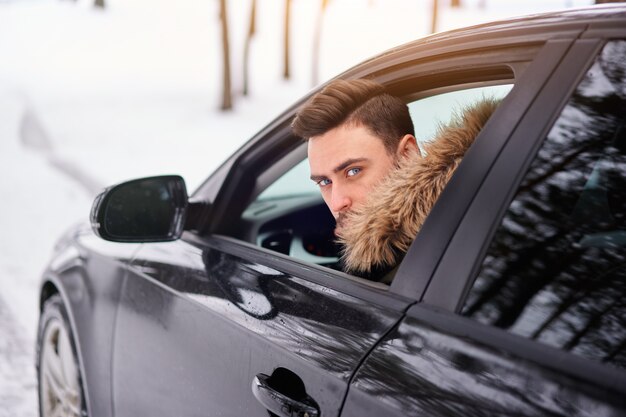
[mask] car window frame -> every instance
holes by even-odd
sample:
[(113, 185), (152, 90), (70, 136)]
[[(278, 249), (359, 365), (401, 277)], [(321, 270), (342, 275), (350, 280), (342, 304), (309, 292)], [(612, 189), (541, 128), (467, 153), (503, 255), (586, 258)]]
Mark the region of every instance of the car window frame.
[[(471, 87), (482, 84), (491, 85), (494, 81), (518, 83), (529, 70), (531, 74), (542, 73), (538, 70), (560, 59), (559, 48), (550, 47), (551, 41), (540, 42), (534, 38), (531, 42), (521, 39), (519, 43), (490, 52), (481, 47), (461, 50), (451, 56), (447, 50), (439, 56), (423, 58), (421, 50), (416, 54), (417, 58), (405, 57), (404, 61), (383, 70), (378, 68), (378, 61), (369, 62), (343, 74), (338, 78), (369, 78), (384, 83), (392, 93), (405, 97), (418, 95), (429, 96), (452, 90)], [(208, 227), (198, 232), (199, 236), (221, 238), (236, 233), (232, 225), (237, 225), (236, 213), (250, 202), (235, 194), (240, 194), (253, 195), (254, 182), (260, 172), (260, 168), (274, 163), (301, 144), (301, 140), (291, 135), (290, 124), (296, 109), (309, 97), (305, 97), (258, 135), (233, 157), (232, 168), (226, 177), (211, 212), (211, 217)], [(393, 283), (387, 290), (376, 290), (381, 294), (389, 293), (406, 296), (418, 302), (420, 296), (415, 292), (407, 292), (404, 288), (413, 287), (414, 274), (405, 272), (406, 257)], [(350, 288), (353, 284), (346, 274), (312, 264), (307, 265), (319, 275), (340, 278)], [(499, 134), (507, 138), (516, 124), (509, 119), (490, 135)], [(438, 247), (445, 248), (451, 235), (449, 231), (435, 238), (439, 241)], [(530, 103), (520, 106), (506, 96), (502, 105), (509, 101), (522, 114)], [(525, 89), (514, 86), (510, 94), (524, 94)], [(249, 250), (264, 250), (258, 246), (250, 245)], [(234, 200), (241, 206), (234, 209), (232, 204)], [(290, 262), (298, 263), (297, 259), (286, 257)], [(275, 266), (286, 267), (281, 260)], [(572, 40), (562, 40), (561, 44), (566, 44)], [(471, 196), (465, 195), (467, 202), (471, 201)], [(241, 241), (242, 246), (248, 246), (248, 242)], [(251, 168), (256, 175), (249, 175)]]
[(402, 295), (389, 292), (384, 284), (376, 283), (321, 266), (302, 261), (296, 258), (228, 236), (218, 234), (202, 237), (186, 231), (182, 238), (190, 243), (212, 248), (228, 254), (242, 258), (254, 263), (259, 263), (285, 273), (325, 287), (369, 302), (374, 305), (386, 308), (393, 311), (404, 312), (415, 301)]
[(515, 82), (512, 90), (502, 102), (478, 136), (434, 206), (400, 266), (391, 287), (395, 292), (409, 294), (419, 301), (423, 299), (428, 288), (449, 245), (477, 192), (504, 147), (535, 99), (558, 66), (562, 58), (573, 44), (575, 39), (558, 39), (544, 43), (530, 64)]
[[(596, 39), (576, 40), (533, 101), (533, 105), (523, 116), (507, 141), (485, 177), (475, 192), (475, 197), (463, 214), (456, 229), (433, 274), (423, 293), (421, 301), (433, 306), (458, 313), (477, 274), (493, 237), (512, 201), (522, 180), (542, 143), (564, 108), (578, 84), (594, 61), (606, 40)], [(522, 159), (517, 155), (526, 155)]]

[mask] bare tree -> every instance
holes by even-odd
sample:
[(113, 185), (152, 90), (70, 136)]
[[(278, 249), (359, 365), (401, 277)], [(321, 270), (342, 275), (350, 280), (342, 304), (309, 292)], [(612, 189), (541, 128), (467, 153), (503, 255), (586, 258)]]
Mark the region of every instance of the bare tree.
[(285, 4), (284, 37), (284, 67), (283, 76), (286, 80), (290, 78), (290, 67), (289, 63), (290, 59), (289, 53), (290, 35), (290, 26), (291, 4), (291, 0), (285, 0)]
[(319, 83), (319, 54), (321, 42), (321, 34), (324, 14), (330, 0), (321, 0), (321, 5), (315, 24), (315, 29), (313, 42), (312, 55), (312, 85), (315, 86)]
[(431, 29), (431, 33), (435, 33), (437, 30), (438, 10), (438, 0), (433, 0), (432, 7), (432, 14)]
[[(94, 7), (102, 9), (106, 8), (105, 7), (105, 0), (95, 0), (94, 3)], [(77, 0), (73, 0), (73, 2), (77, 3)]]
[(227, 18), (227, 7), (226, 0), (220, 0), (220, 10), (219, 15), (221, 23), (222, 33), (223, 64), (223, 92), (221, 110), (227, 110), (232, 109), (231, 73), (229, 43)]
[(247, 96), (249, 92), (249, 58), (250, 46), (252, 39), (256, 32), (256, 0), (252, 0), (251, 3), (250, 16), (249, 25), (244, 47), (243, 72), (243, 95)]

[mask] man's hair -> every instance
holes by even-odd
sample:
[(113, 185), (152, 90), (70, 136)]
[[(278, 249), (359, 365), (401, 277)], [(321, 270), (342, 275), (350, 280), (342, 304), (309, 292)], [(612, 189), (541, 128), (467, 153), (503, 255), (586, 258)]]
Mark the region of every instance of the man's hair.
[(371, 80), (359, 79), (355, 80), (337, 80), (333, 81), (307, 101), (298, 111), (292, 125), (292, 130), (294, 134), (306, 140), (325, 133), (343, 124), (365, 127), (373, 134), (381, 138), (388, 153), (393, 154), (397, 149), (399, 141), (406, 134), (414, 135), (414, 127), (406, 104), (399, 98), (386, 93), (384, 86)]

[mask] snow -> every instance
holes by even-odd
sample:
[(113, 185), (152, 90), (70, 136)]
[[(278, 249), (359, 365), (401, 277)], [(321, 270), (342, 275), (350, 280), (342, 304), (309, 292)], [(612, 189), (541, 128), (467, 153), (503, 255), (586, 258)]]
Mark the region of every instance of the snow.
[[(258, 0), (258, 25), (251, 51), (251, 94), (248, 98), (241, 97), (241, 59), (250, 1), (229, 0), (235, 109), (226, 113), (219, 111), (221, 56), (217, 1), (193, 0), (174, 2), (167, 0), (107, 0), (107, 10), (95, 10), (89, 0), (0, 0), (0, 229), (3, 234), (0, 244), (0, 416), (33, 416), (37, 413), (36, 386), (33, 360), (38, 311), (37, 302), (39, 278), (52, 251), (55, 240), (69, 225), (86, 219), (94, 195), (102, 186), (136, 177), (169, 173), (181, 173), (192, 190), (237, 147), (312, 87), (311, 51), (314, 27), (320, 1), (292, 0), (291, 80), (281, 79), (283, 2), (272, 0)], [(323, 22), (319, 82), (324, 81), (355, 64), (386, 49), (426, 34), (430, 24), (430, 0), (336, 0), (331, 1)], [(446, 29), (510, 16), (591, 4), (591, 1), (523, 0), (487, 1), (485, 10), (478, 7), (479, 0), (465, 0), (465, 9), (440, 8), (440, 27)]]

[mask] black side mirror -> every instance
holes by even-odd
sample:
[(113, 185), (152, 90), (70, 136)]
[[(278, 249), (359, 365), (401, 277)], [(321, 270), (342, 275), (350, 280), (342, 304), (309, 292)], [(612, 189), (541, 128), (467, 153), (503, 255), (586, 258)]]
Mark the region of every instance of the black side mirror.
[(106, 240), (121, 242), (147, 242), (170, 241), (178, 239), (182, 233), (187, 213), (188, 199), (185, 183), (181, 176), (158, 176), (129, 181), (108, 188), (97, 196), (93, 204), (90, 217), (92, 228), (96, 234)]

